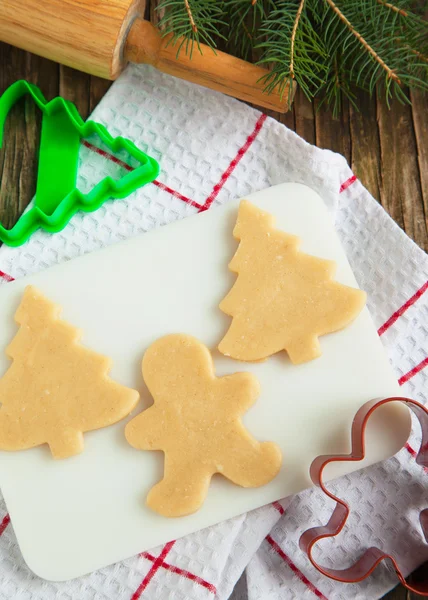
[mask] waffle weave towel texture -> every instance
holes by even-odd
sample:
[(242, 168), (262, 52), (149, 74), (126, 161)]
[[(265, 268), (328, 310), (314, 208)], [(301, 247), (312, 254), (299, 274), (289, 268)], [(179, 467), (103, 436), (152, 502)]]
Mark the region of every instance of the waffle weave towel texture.
[[(14, 249), (3, 246), (0, 250), (0, 278), (3, 283), (199, 212), (278, 183), (302, 182), (319, 192), (334, 217), (336, 228), (360, 286), (368, 293), (370, 311), (403, 392), (424, 404), (428, 399), (428, 257), (393, 222), (352, 173), (343, 156), (311, 146), (281, 124), (236, 100), (160, 73), (147, 66), (130, 66), (111, 88), (91, 116), (108, 127), (111, 135), (129, 138), (144, 151), (159, 160), (162, 169), (158, 179), (123, 200), (109, 201), (93, 214), (77, 214), (63, 232), (53, 235), (37, 232), (25, 246)], [(318, 489), (310, 489), (293, 497), (227, 521), (68, 583), (51, 583), (40, 580), (29, 571), (22, 559), (4, 503), (0, 499), (0, 600), (108, 600), (227, 600), (310, 600), (316, 598), (335, 600), (368, 600), (379, 598), (397, 583), (396, 575), (383, 565), (369, 579), (355, 585), (336, 583), (318, 574), (298, 548), (299, 537), (304, 529), (327, 521), (333, 506)], [(319, 543), (318, 558), (323, 564), (342, 568), (352, 563), (368, 545), (377, 545), (398, 555), (406, 574), (428, 558), (428, 551), (417, 518), (427, 499), (427, 474), (415, 464), (414, 455), (420, 441), (420, 432), (415, 425), (407, 446), (389, 460), (335, 481), (331, 490), (351, 504), (351, 515), (343, 532), (335, 539)], [(78, 188), (86, 191), (108, 174), (118, 178), (133, 166), (122, 156), (113, 156), (93, 139), (81, 144)], [(121, 273), (110, 273), (120, 284)]]

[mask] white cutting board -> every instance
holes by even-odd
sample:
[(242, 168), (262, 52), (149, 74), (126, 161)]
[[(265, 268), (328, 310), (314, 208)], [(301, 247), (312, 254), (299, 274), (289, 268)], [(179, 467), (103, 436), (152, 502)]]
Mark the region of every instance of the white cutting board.
[[(283, 451), (283, 468), (272, 483), (257, 489), (243, 489), (218, 476), (214, 477), (205, 504), (197, 514), (172, 520), (157, 515), (145, 507), (145, 495), (162, 476), (162, 453), (137, 451), (128, 445), (124, 436), (125, 421), (99, 431), (85, 434), (85, 451), (77, 457), (54, 462), (47, 446), (14, 453), (0, 452), (0, 484), (22, 552), (29, 567), (41, 577), (55, 581), (73, 578), (181, 536), (302, 490), (311, 484), (307, 469), (318, 454), (349, 452), (350, 426), (358, 406), (373, 398), (397, 394), (399, 390), (367, 309), (346, 330), (320, 338), (323, 357), (299, 366), (292, 366), (284, 352), (260, 364), (239, 363), (214, 353), (217, 375), (245, 370), (253, 372), (261, 382), (262, 395), (243, 420), (256, 439), (276, 441)], [(150, 402), (139, 370), (144, 350), (161, 335), (180, 332), (192, 334), (214, 350), (231, 321), (217, 307), (237, 277), (226, 268), (238, 245), (232, 236), (239, 200), (221, 207), (58, 266), (0, 288), (0, 376), (10, 364), (3, 352), (18, 330), (13, 318), (26, 285), (32, 284), (63, 307), (63, 318), (84, 331), (83, 344), (114, 359), (111, 376), (121, 383), (140, 390), (142, 398), (137, 411)], [(301, 238), (303, 251), (338, 262), (337, 280), (355, 287), (356, 282), (321, 198), (309, 188), (299, 184), (283, 184), (249, 196), (250, 200), (276, 217), (278, 227)], [(405, 408), (399, 404), (377, 412), (369, 432), (369, 464), (394, 454), (406, 441), (411, 421)], [(331, 475), (356, 469), (347, 462)]]

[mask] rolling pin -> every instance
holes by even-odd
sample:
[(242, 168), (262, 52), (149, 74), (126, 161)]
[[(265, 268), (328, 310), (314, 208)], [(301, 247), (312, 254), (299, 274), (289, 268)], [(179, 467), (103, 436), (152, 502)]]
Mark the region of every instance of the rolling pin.
[(195, 46), (192, 58), (182, 50), (177, 58), (177, 45), (168, 44), (169, 36), (163, 37), (160, 31), (151, 23), (139, 17), (144, 14), (145, 0), (0, 0), (0, 40), (82, 71), (108, 79), (115, 79), (129, 61), (149, 64), (166, 73), (204, 86), (269, 109), (286, 112), (289, 102), (289, 90), (285, 90), (282, 96), (275, 90), (269, 95), (263, 92), (264, 83), (259, 80), (269, 72), (262, 68), (219, 51), (215, 53), (207, 46), (201, 44), (202, 55)]

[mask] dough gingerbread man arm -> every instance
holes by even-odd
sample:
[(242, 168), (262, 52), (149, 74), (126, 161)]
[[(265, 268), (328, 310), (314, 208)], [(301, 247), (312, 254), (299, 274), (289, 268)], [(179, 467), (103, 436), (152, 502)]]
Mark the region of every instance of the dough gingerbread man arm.
[(215, 375), (213, 370), (213, 381), (219, 397), (219, 402), (223, 401), (230, 414), (235, 416), (236, 418), (240, 416), (254, 404), (260, 395), (260, 385), (257, 379), (252, 373), (246, 372), (238, 372), (218, 378)]
[(222, 441), (222, 446), (217, 455), (217, 471), (234, 483), (243, 487), (258, 487), (266, 484), (278, 474), (278, 468), (281, 463), (281, 453), (278, 446), (272, 442), (259, 442), (251, 436), (241, 422), (237, 421)]
[(159, 427), (159, 423), (162, 418), (162, 412), (155, 405), (145, 410), (130, 421), (126, 426), (125, 433), (128, 443), (137, 449), (142, 450), (162, 450), (163, 447), (162, 440), (165, 434), (165, 427), (162, 431)]
[(145, 411), (128, 423), (125, 434), (130, 444), (137, 448), (163, 449), (165, 456), (164, 478), (150, 490), (147, 499), (148, 506), (160, 514), (170, 517), (187, 515), (200, 508), (207, 494), (210, 480), (214, 473), (220, 473), (235, 483), (244, 487), (253, 487), (263, 485), (275, 477), (280, 468), (282, 458), (279, 448), (273, 443), (260, 443), (249, 434), (241, 422), (240, 417), (255, 401), (260, 393), (257, 379), (249, 373), (238, 373), (220, 378), (215, 377), (213, 362), (209, 350), (195, 338), (180, 334), (167, 336), (156, 341), (147, 351), (143, 360), (143, 377), (154, 399), (154, 406)]

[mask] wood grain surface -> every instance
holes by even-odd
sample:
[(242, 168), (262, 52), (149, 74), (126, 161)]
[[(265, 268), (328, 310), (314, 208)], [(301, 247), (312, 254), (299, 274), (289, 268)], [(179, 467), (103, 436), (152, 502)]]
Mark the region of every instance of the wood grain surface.
[(143, 0), (120, 0), (97, 2), (93, 0), (45, 0), (38, 2), (31, 0), (0, 0), (0, 40), (70, 66), (109, 79), (115, 79), (121, 71), (124, 64), (122, 43), (126, 32), (144, 4)]
[[(148, 63), (166, 73), (210, 88), (262, 106), (283, 112), (287, 109), (289, 100), (289, 87), (280, 93), (277, 88), (269, 95), (263, 94), (264, 78), (269, 74), (266, 69), (221, 51), (216, 52), (202, 43), (198, 44), (200, 50), (191, 55), (183, 51), (176, 55), (182, 39), (172, 43), (173, 35), (163, 36), (151, 21), (138, 18), (147, 4), (142, 0), (112, 0), (101, 2), (89, 0), (45, 0), (38, 2), (32, 0), (0, 0), (0, 40), (85, 72), (110, 79), (115, 79), (129, 60), (136, 63)], [(291, 86), (292, 94), (295, 86)]]
[[(388, 109), (380, 98), (369, 98), (361, 93), (358, 98), (360, 113), (346, 103), (340, 119), (334, 119), (328, 107), (309, 103), (298, 89), (292, 111), (283, 115), (268, 113), (302, 136), (309, 143), (339, 152), (346, 157), (356, 175), (395, 220), (420, 247), (428, 252), (428, 125), (427, 96), (412, 94), (412, 106), (395, 103)], [(23, 100), (12, 111), (7, 121), (4, 144), (0, 152), (0, 221), (9, 227), (14, 223), (34, 194), (37, 168), (36, 153), (40, 132), (40, 118), (31, 101)], [(72, 70), (4, 44), (0, 44), (0, 94), (14, 81), (23, 78), (40, 86), (48, 100), (59, 94), (75, 103), (83, 117), (88, 116), (110, 86), (110, 82)], [(385, 596), (385, 600), (414, 600), (419, 597), (400, 586)], [(428, 570), (428, 563), (420, 569)]]

